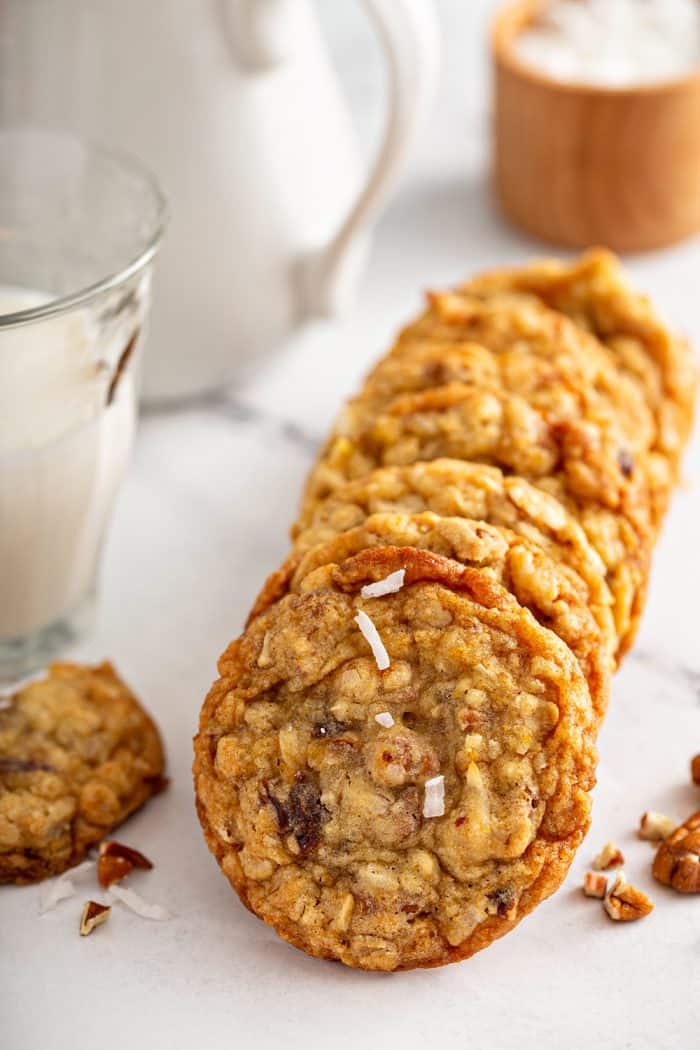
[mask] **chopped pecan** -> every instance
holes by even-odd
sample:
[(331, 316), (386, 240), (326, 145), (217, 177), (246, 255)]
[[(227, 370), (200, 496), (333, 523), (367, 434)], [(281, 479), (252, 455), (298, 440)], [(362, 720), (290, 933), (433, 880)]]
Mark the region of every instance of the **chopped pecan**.
[(153, 868), (152, 862), (138, 851), (114, 840), (107, 840), (102, 842), (100, 846), (97, 870), (98, 880), (103, 887), (107, 888), (112, 884), (124, 878), (135, 868), (149, 870)]
[(614, 842), (610, 841), (603, 848), (594, 858), (592, 864), (594, 869), (600, 871), (609, 870), (616, 867), (621, 867), (624, 863), (624, 859), (623, 855)]
[(691, 778), (696, 785), (700, 785), (700, 754), (696, 754), (691, 761)]
[(654, 811), (647, 811), (641, 816), (638, 832), (639, 838), (645, 840), (653, 842), (659, 842), (666, 838), (674, 831), (677, 826), (677, 822), (671, 818)]
[(586, 896), (601, 899), (605, 898), (607, 891), (608, 881), (605, 875), (591, 871), (585, 872), (583, 883), (583, 891)]
[(624, 922), (635, 921), (648, 915), (654, 908), (653, 901), (637, 887), (627, 882), (624, 874), (621, 870), (616, 876), (604, 899), (604, 907), (607, 914), (613, 921)]
[(80, 935), (85, 936), (89, 935), (98, 926), (107, 921), (111, 912), (111, 907), (99, 903), (89, 899), (85, 904), (82, 911), (80, 923)]
[(696, 812), (659, 845), (652, 867), (652, 873), (657, 880), (681, 893), (700, 893), (700, 812)]
[(268, 787), (268, 797), (275, 810), (280, 831), (289, 831), (294, 837), (302, 854), (306, 854), (315, 848), (320, 841), (322, 825), (328, 815), (320, 800), (320, 791), (318, 786), (307, 780), (304, 774), (298, 773), (286, 799), (278, 799)]

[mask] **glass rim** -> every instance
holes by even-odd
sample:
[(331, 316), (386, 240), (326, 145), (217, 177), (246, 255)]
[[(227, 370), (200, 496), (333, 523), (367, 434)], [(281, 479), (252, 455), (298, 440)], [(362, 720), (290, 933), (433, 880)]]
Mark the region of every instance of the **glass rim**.
[(148, 189), (155, 203), (156, 216), (154, 226), (141, 249), (126, 265), (109, 273), (104, 277), (74, 292), (54, 298), (29, 308), (0, 315), (0, 329), (17, 327), (61, 314), (123, 284), (145, 267), (155, 257), (167, 225), (169, 215), (167, 198), (156, 176), (136, 157), (128, 151), (104, 145), (89, 138), (70, 133), (43, 128), (17, 126), (0, 129), (0, 142), (5, 135), (21, 134), (44, 135), (78, 143), (89, 153), (107, 160), (122, 170), (136, 176)]

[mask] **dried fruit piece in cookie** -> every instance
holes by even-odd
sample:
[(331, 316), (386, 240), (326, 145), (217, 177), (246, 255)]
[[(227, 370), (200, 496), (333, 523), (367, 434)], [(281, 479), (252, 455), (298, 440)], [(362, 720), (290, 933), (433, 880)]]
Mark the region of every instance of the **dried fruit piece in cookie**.
[(658, 881), (673, 888), (681, 893), (700, 893), (700, 811), (690, 817), (660, 844), (652, 868), (652, 873)]
[(570, 648), (579, 661), (587, 679), (595, 710), (602, 716), (607, 705), (612, 667), (611, 639), (601, 635), (600, 627), (588, 605), (588, 590), (576, 572), (553, 560), (537, 545), (507, 529), (468, 519), (440, 516), (425, 512), (421, 514), (378, 514), (370, 516), (363, 524), (311, 549), (303, 556), (293, 553), (284, 566), (273, 574), (255, 604), (251, 617), (289, 591), (298, 593), (324, 587), (336, 577), (336, 565), (350, 562), (360, 552), (378, 547), (414, 548), (434, 552), (485, 572), (513, 595), (522, 606), (528, 608), (540, 623), (554, 631)]
[[(244, 902), (288, 941), (310, 953), (374, 971), (437, 965), (469, 956), (509, 930), (560, 883), (589, 822), (589, 791), (594, 779), (594, 717), (584, 679), (569, 649), (485, 573), (427, 551), (378, 548), (362, 553), (324, 589), (284, 598), (259, 615), (220, 658), (220, 675), (205, 702), (196, 739), (194, 770), (198, 811), (210, 849)], [(371, 601), (372, 618), (390, 657), (390, 667), (381, 673), (353, 618), (365, 605), (360, 590), (401, 567), (406, 571), (401, 590)], [(393, 725), (378, 724), (376, 716), (389, 713)]]
[(10, 705), (0, 711), (0, 751), (4, 760), (0, 770), (0, 882), (30, 882), (61, 872), (79, 862), (92, 847), (158, 790), (163, 774), (164, 756), (157, 728), (133, 695), (107, 662), (94, 668), (62, 663), (52, 665), (46, 678), (29, 683), (11, 698)]

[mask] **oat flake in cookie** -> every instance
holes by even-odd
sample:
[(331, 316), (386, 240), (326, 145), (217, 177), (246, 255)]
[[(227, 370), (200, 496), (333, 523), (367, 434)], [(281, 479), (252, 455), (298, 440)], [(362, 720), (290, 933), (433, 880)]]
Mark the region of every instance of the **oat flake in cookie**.
[(163, 786), (164, 756), (157, 728), (108, 662), (93, 668), (64, 663), (52, 664), (46, 677), (23, 687), (0, 712), (0, 882), (27, 883), (58, 874), (81, 861), (89, 849)]
[[(319, 590), (287, 596), (260, 614), (219, 659), (220, 677), (205, 700), (195, 745), (194, 769), (198, 810), (210, 849), (243, 902), (287, 940), (311, 954), (374, 971), (438, 965), (470, 956), (503, 934), (559, 885), (587, 828), (594, 763), (594, 717), (585, 680), (569, 649), (487, 574), (427, 551), (382, 547), (359, 553)], [(360, 609), (370, 614), (390, 657), (390, 667), (381, 673), (354, 619)], [(397, 593), (362, 600), (361, 587), (404, 568), (404, 585)], [(426, 784), (438, 782), (445, 801), (442, 815), (426, 818)], [(379, 715), (391, 714), (392, 726), (378, 723)]]

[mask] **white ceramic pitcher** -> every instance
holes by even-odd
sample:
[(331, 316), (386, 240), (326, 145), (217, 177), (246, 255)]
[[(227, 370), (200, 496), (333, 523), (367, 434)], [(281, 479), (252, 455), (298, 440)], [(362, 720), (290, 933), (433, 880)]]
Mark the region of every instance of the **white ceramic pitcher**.
[(350, 120), (308, 0), (2, 0), (0, 7), (0, 122), (63, 127), (138, 155), (157, 174), (170, 200), (170, 226), (158, 266), (151, 336), (145, 362), (145, 394), (151, 399), (187, 396), (239, 380), (309, 317), (334, 314), (352, 290), (367, 232), (387, 196), (431, 98), (437, 71), (438, 37), (432, 0), (362, 0), (380, 35), (388, 68), (388, 118), (377, 161), (364, 180), (360, 175)]

